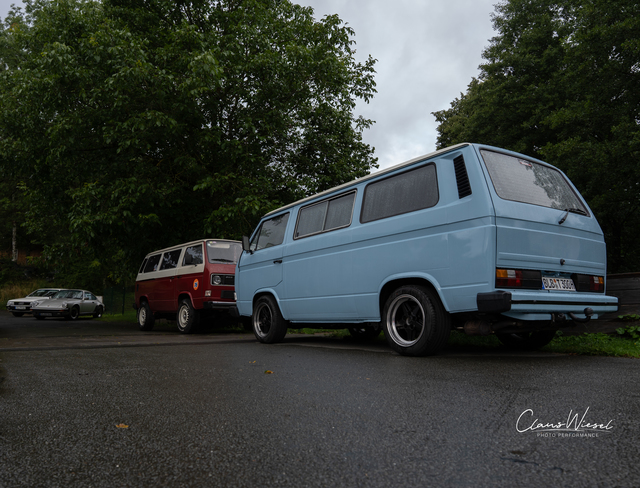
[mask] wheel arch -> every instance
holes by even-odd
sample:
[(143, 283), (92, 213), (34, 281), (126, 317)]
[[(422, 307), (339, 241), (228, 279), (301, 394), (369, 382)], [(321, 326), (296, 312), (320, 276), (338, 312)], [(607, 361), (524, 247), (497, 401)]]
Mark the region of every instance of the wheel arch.
[(192, 297), (190, 293), (183, 291), (178, 294), (176, 306), (177, 311), (180, 307), (181, 302), (185, 299), (189, 300), (192, 306), (194, 306), (194, 302)]
[(257, 302), (261, 297), (266, 296), (271, 296), (275, 301), (279, 309), (283, 319), (288, 320), (288, 317), (286, 316), (277, 293), (271, 289), (266, 289), (256, 292), (252, 301), (252, 314), (253, 316), (253, 311)]
[(413, 276), (401, 276), (393, 277), (384, 283), (379, 292), (379, 307), (380, 317), (382, 318), (384, 307), (390, 295), (397, 289), (403, 286), (410, 285), (419, 286), (429, 290), (437, 297), (447, 313), (451, 310), (440, 292), (440, 287), (436, 285), (437, 281), (432, 277), (411, 275)]

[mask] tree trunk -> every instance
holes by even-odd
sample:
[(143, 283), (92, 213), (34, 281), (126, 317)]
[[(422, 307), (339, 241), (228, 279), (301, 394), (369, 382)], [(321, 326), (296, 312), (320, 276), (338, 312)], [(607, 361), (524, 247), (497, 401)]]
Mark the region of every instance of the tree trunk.
[(17, 225), (15, 221), (13, 221), (12, 234), (12, 260), (13, 262), (17, 262), (18, 258), (17, 237)]

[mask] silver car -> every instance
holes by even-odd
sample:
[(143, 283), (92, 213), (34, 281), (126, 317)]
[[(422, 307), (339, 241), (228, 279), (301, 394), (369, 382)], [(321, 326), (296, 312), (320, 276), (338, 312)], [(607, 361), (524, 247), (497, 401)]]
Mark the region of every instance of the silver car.
[(50, 298), (46, 300), (39, 301), (32, 303), (32, 312), (35, 318), (40, 319), (47, 317), (63, 317), (69, 319), (74, 320), (81, 316), (92, 316), (95, 318), (101, 317), (104, 310), (104, 305), (94, 294), (86, 290), (69, 289), (59, 291)]
[(31, 313), (31, 304), (37, 301), (42, 301), (49, 298), (57, 292), (64, 290), (60, 288), (42, 288), (34, 291), (25, 297), (9, 300), (6, 306), (8, 311), (10, 311), (14, 316), (19, 317), (25, 314)]

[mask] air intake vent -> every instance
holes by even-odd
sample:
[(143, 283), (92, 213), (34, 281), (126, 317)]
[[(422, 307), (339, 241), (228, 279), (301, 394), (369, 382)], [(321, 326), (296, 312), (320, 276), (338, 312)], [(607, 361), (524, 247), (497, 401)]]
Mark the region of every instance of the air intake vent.
[(458, 190), (459, 198), (461, 199), (468, 196), (472, 194), (472, 192), (468, 176), (464, 159), (462, 154), (454, 159), (454, 166)]

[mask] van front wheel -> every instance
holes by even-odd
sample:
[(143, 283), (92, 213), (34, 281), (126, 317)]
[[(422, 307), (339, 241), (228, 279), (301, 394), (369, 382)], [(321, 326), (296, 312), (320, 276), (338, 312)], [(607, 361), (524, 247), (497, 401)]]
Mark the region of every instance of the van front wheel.
[(180, 332), (187, 334), (195, 332), (197, 325), (198, 317), (197, 312), (192, 305), (189, 299), (184, 299), (180, 304), (177, 315), (177, 325)]
[(411, 285), (406, 285), (395, 290), (387, 300), (383, 312), (383, 322), (386, 338), (391, 348), (400, 354), (410, 356), (422, 356), (435, 354), (441, 350), (447, 343), (451, 329), (449, 317), (437, 296), (430, 291), (422, 287)]
[(262, 296), (257, 301), (254, 308), (252, 318), (252, 326), (254, 334), (258, 341), (265, 343), (276, 343), (282, 341), (286, 334), (287, 330), (287, 321), (283, 318), (276, 301), (272, 296)]

